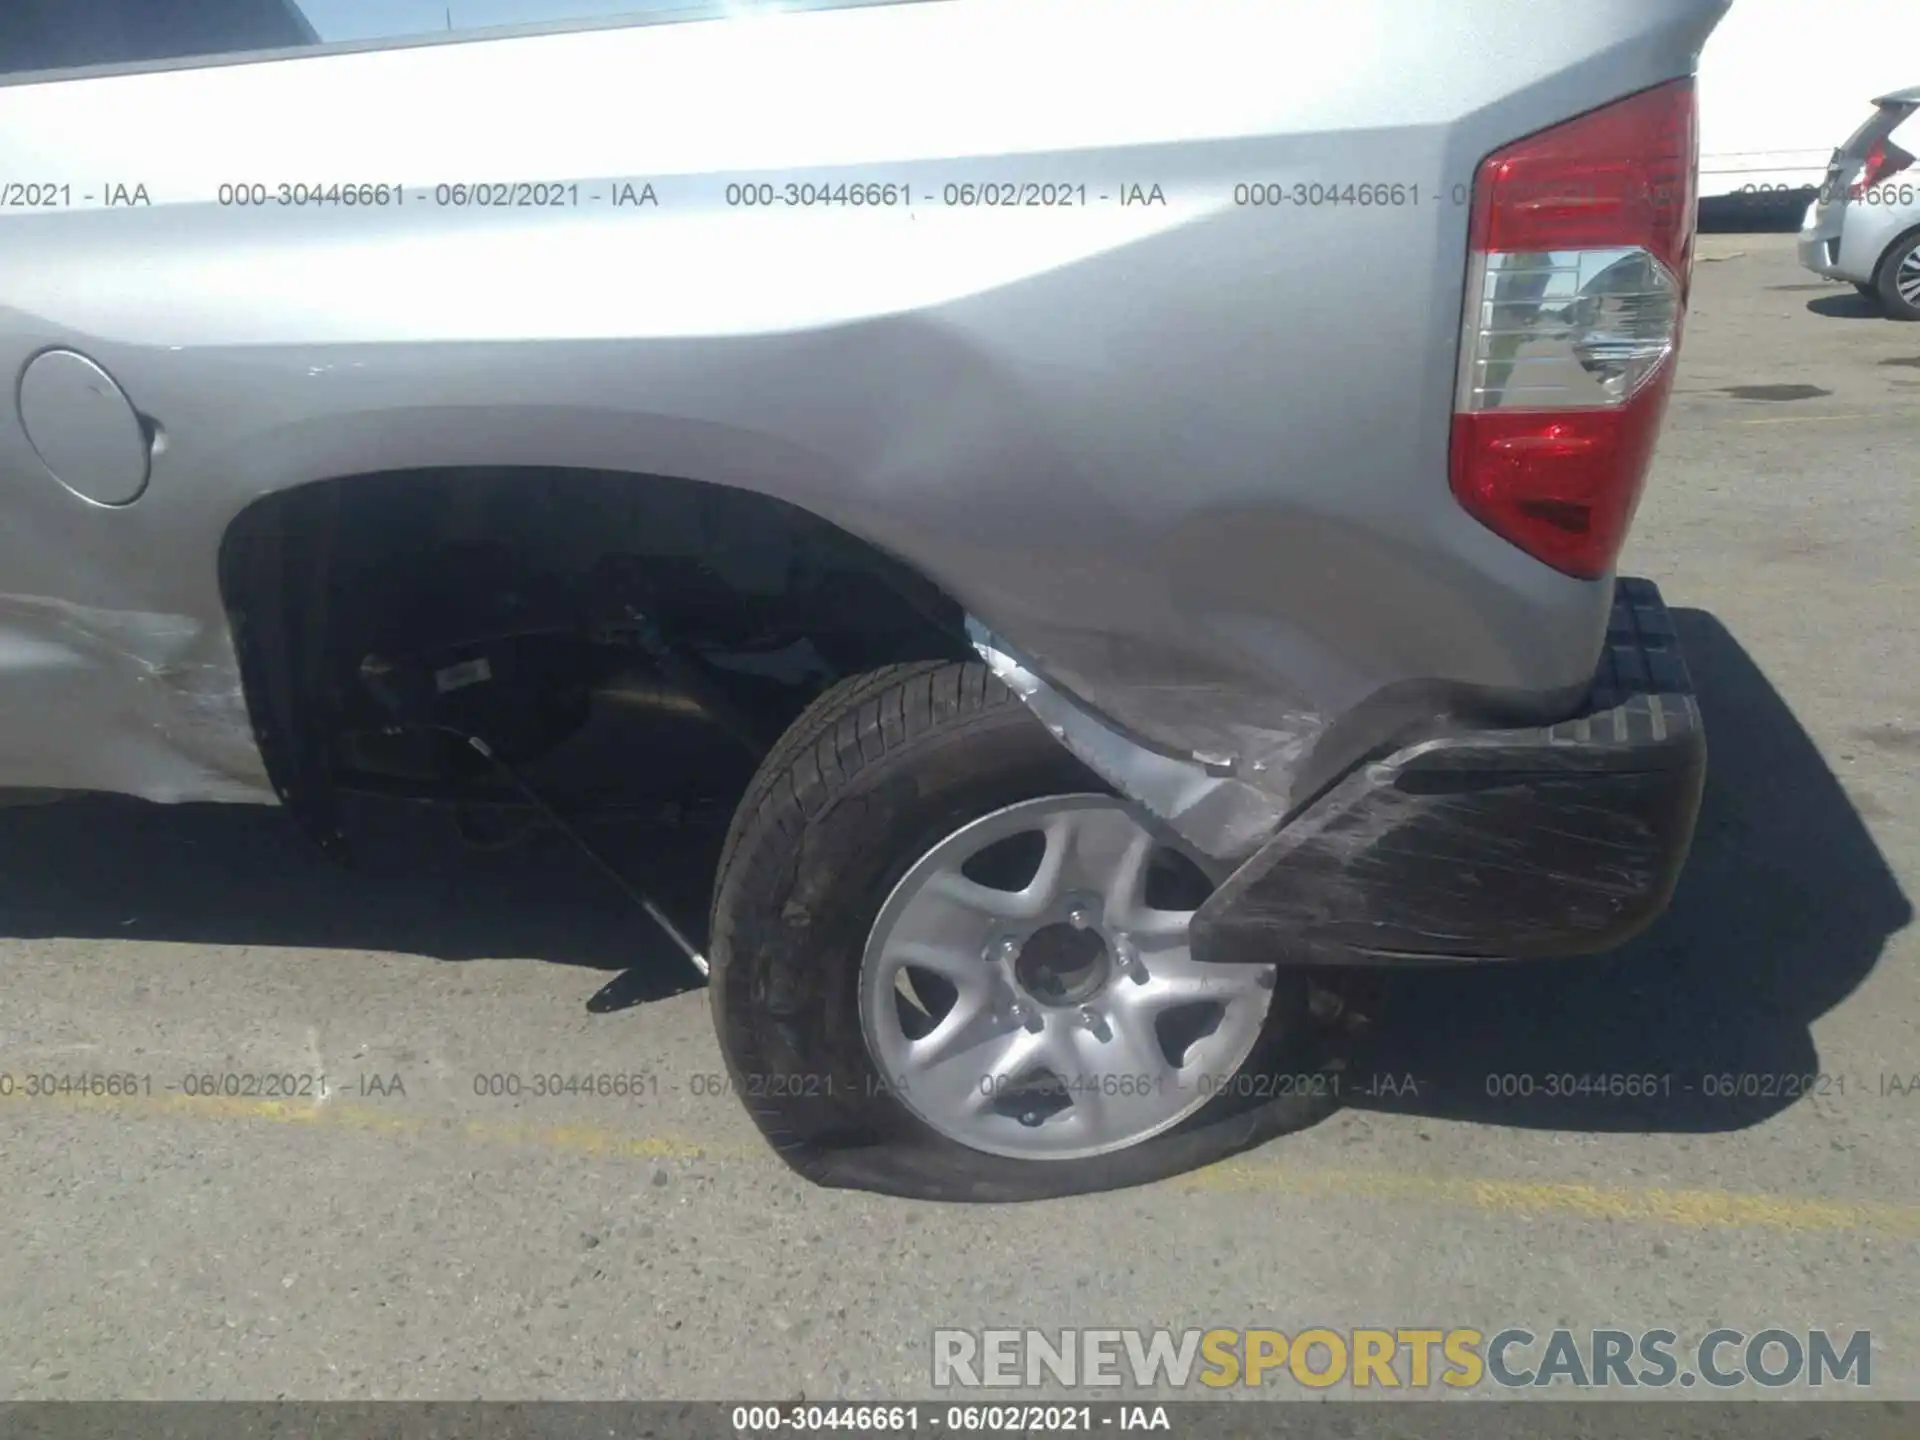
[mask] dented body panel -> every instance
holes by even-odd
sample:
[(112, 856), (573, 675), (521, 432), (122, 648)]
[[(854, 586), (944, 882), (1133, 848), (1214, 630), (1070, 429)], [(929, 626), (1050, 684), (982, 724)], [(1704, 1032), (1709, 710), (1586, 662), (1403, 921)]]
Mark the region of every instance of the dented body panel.
[(160, 800), (270, 801), (273, 795), (248, 723), (247, 707), (232, 646), (224, 625), (182, 614), (101, 610), (47, 597), (0, 595), (0, 682), (9, 701), (5, 723), (17, 733), (31, 725), (33, 749), (0, 770), (5, 785), (23, 788), (118, 790)]
[[(0, 178), (69, 188), (68, 201), (0, 212), (0, 787), (99, 788), (171, 801), (270, 799), (215, 568), (228, 526), (259, 497), (344, 475), (438, 467), (526, 465), (688, 478), (781, 498), (900, 558), (962, 605), (1014, 675), (1145, 757), (1121, 766), (1216, 859), (1243, 860), (1290, 813), (1364, 759), (1439, 725), (1552, 723), (1580, 704), (1602, 647), (1612, 589), (1542, 567), (1464, 515), (1448, 493), (1446, 460), (1473, 165), (1498, 144), (1690, 70), (1726, 0), (1618, 0), (1580, 5), (1498, 0), (1420, 9), (1374, 0), (1315, 10), (1311, 46), (1267, 0), (1107, 5), (1088, 0), (940, 0), (817, 12), (9, 79), (0, 83)], [(137, 410), (152, 452), (144, 489), (127, 504), (100, 505), (37, 452), (17, 381), (36, 356), (58, 347), (97, 363)], [(405, 202), (372, 206), (231, 204), (232, 185), (390, 182)], [(894, 185), (920, 199), (873, 207), (730, 203), (728, 186)], [(1396, 204), (1237, 204), (1236, 185), (1408, 187)], [(441, 187), (491, 181), (557, 183), (594, 198), (530, 207), (440, 203)], [(1050, 185), (1065, 204), (990, 206), (963, 198), (999, 186)]]

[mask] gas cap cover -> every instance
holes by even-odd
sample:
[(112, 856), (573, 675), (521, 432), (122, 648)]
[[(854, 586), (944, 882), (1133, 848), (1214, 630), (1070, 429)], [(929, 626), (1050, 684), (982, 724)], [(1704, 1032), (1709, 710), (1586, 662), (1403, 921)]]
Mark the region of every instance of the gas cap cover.
[(125, 505), (139, 498), (147, 483), (151, 457), (148, 433), (132, 403), (111, 376), (90, 358), (72, 350), (54, 349), (38, 354), (23, 371), (18, 391), (19, 415), (31, 445), (57, 481), (81, 498), (106, 506)]

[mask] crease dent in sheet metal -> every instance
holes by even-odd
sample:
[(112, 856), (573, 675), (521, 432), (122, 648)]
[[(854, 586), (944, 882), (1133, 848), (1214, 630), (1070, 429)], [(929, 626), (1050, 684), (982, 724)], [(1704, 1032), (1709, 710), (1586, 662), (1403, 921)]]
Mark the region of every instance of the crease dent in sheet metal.
[[(46, 696), (44, 725), (72, 729), (68, 742), (109, 747), (116, 754), (116, 778), (128, 793), (156, 801), (207, 800), (247, 803), (277, 803), (252, 730), (236, 656), (228, 629), (179, 614), (97, 608), (49, 597), (0, 594), (0, 686), (29, 686)], [(58, 783), (58, 773), (42, 776), (38, 784)]]
[(1185, 758), (1148, 749), (1112, 728), (1069, 696), (1049, 684), (1009, 651), (1004, 641), (971, 616), (967, 622), (970, 640), (989, 668), (1072, 753), (1134, 801), (1168, 824), (1181, 838), (1218, 863), (1238, 864), (1269, 840), (1289, 812), (1288, 796), (1241, 777), (1244, 770), (1259, 770), (1280, 786), (1288, 784), (1290, 764), (1271, 764), (1276, 755), (1291, 761), (1304, 746), (1304, 739), (1269, 736), (1252, 759), (1246, 750), (1233, 755), (1198, 754)]

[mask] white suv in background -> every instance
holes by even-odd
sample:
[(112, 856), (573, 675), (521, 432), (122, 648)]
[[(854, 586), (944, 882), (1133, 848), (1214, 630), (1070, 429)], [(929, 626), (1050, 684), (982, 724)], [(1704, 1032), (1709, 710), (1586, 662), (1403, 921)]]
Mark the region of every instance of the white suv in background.
[[(1862, 293), (1878, 300), (1891, 318), (1920, 321), (1920, 171), (1914, 170), (1915, 150), (1920, 148), (1920, 123), (1912, 119), (1920, 109), (1920, 85), (1879, 97), (1874, 115), (1833, 155), (1819, 196), (1809, 208), (1800, 232), (1799, 253), (1803, 265), (1825, 277), (1852, 282)], [(1897, 133), (1908, 145), (1896, 144)]]

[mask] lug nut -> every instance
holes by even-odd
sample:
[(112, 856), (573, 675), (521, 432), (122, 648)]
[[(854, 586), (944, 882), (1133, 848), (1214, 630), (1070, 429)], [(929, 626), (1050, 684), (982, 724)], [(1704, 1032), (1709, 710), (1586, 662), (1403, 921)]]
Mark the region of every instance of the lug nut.
[(1016, 1001), (1008, 1008), (1007, 1015), (1011, 1022), (1029, 1031), (1037, 1029), (1039, 1018), (1036, 1012), (1026, 1004)]
[(1076, 906), (1069, 912), (1068, 920), (1073, 929), (1083, 931), (1091, 927), (1094, 922), (1093, 912), (1087, 906)]
[(1100, 1015), (1090, 1006), (1082, 1006), (1079, 1012), (1079, 1017), (1082, 1024), (1090, 1030), (1098, 1030), (1101, 1024)]
[(1020, 942), (1011, 937), (1001, 939), (996, 948), (997, 955), (1002, 960), (1010, 963), (1018, 959), (1021, 952)]

